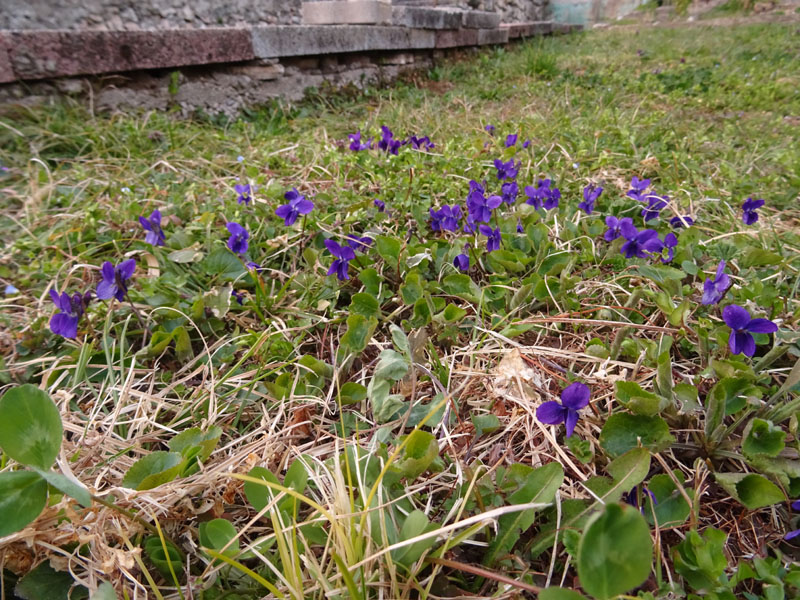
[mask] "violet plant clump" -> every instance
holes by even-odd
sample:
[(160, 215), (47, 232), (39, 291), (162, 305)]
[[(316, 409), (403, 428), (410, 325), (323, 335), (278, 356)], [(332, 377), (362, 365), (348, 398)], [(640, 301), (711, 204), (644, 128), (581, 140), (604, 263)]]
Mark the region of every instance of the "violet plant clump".
[(64, 291), (59, 295), (54, 289), (50, 289), (50, 296), (57, 309), (60, 311), (52, 316), (49, 323), (50, 328), (52, 332), (65, 338), (73, 339), (77, 337), (77, 330), (79, 322), (90, 302), (92, 295), (90, 291), (83, 294), (76, 293), (71, 296)]
[(742, 217), (742, 221), (747, 225), (751, 225), (757, 222), (760, 217), (756, 211), (766, 203), (763, 199), (754, 199), (750, 197), (743, 203), (742, 208), (743, 212)]
[(335, 258), (328, 270), (327, 275), (331, 275), (335, 274), (340, 281), (349, 280), (349, 262), (355, 259), (355, 252), (349, 245), (341, 246), (336, 242), (329, 239), (325, 239), (324, 244), (328, 250)]
[(249, 233), (243, 226), (236, 222), (229, 222), (225, 225), (230, 235), (227, 244), (228, 248), (235, 254), (242, 255), (246, 253), (249, 247)]
[(587, 215), (591, 215), (594, 210), (595, 204), (603, 191), (603, 187), (590, 184), (583, 188), (583, 195), (584, 201), (578, 204), (578, 208), (584, 211)]

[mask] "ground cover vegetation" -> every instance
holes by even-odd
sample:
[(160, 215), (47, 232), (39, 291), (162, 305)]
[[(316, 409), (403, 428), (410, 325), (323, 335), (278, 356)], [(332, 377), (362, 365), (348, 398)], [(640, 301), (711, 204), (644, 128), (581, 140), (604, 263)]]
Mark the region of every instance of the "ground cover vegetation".
[(233, 120), (154, 114), (100, 116), (73, 105), (9, 111), (0, 122), (4, 230), (0, 423), (0, 549), (4, 598), (488, 598), (784, 598), (800, 594), (797, 540), (800, 488), (798, 449), (800, 194), (800, 36), (791, 26), (763, 26), (603, 31), (532, 41), (443, 64), (387, 89), (334, 95), (318, 90), (299, 106), (269, 106)]

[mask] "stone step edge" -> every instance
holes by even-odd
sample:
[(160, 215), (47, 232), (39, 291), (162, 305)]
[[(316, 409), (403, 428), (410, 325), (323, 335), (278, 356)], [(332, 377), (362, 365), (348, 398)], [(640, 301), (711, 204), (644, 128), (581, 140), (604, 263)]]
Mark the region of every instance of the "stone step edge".
[(573, 27), (544, 22), (518, 24), (504, 24), (492, 29), (424, 29), (395, 26), (348, 25), (282, 25), (246, 28), (222, 27), (218, 28), (139, 31), (62, 31), (44, 30), (16, 31), (0, 30), (0, 83), (53, 78), (251, 61), (257, 59), (373, 51), (435, 49), (508, 43), (509, 39), (571, 31)]

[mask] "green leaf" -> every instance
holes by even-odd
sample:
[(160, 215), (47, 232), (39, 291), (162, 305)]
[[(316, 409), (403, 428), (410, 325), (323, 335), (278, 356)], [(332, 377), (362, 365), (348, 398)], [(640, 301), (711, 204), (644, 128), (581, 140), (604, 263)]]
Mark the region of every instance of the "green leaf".
[(776, 426), (770, 421), (758, 418), (754, 418), (747, 426), (743, 433), (742, 452), (749, 457), (754, 457), (760, 455), (775, 457), (782, 451), (785, 446), (785, 439), (786, 435), (780, 427)]
[(648, 579), (653, 560), (653, 546), (648, 525), (640, 512), (632, 507), (611, 503), (588, 524), (580, 543), (578, 555), (577, 566), (582, 588), (591, 595), (602, 600), (617, 596), (638, 586)]
[(41, 469), (34, 467), (35, 472), (50, 485), (67, 495), (78, 501), (81, 505), (88, 508), (91, 504), (91, 495), (87, 488), (80, 483), (66, 477), (65, 475), (48, 470)]
[[(289, 467), (284, 477), (284, 486), (294, 490), (299, 493), (303, 493), (307, 484), (309, 475), (306, 466), (302, 460), (296, 459)], [(287, 494), (279, 503), (279, 508), (291, 514), (296, 518), (300, 503), (299, 499)]]
[(374, 317), (378, 317), (380, 314), (379, 301), (372, 295), (362, 292), (353, 294), (350, 305), (350, 310), (351, 314), (358, 314), (367, 318)]
[(35, 466), (48, 470), (57, 457), (61, 444), (63, 432), (59, 411), (47, 393), (30, 384), (25, 384), (9, 390), (0, 398), (0, 446), (7, 455), (21, 464)]
[(185, 327), (181, 325), (177, 327), (172, 331), (172, 335), (175, 345), (175, 354), (178, 360), (184, 361), (192, 358), (193, 354), (190, 337)]
[(392, 340), (398, 352), (408, 359), (410, 359), (412, 353), (410, 340), (403, 330), (395, 324), (391, 324), (390, 329)]
[(360, 384), (353, 382), (346, 382), (341, 386), (339, 396), (342, 405), (349, 405), (359, 403), (365, 399), (367, 395), (367, 388)]
[(405, 407), (405, 398), (399, 394), (390, 394), (392, 384), (391, 380), (373, 377), (368, 385), (367, 392), (371, 405), (374, 418), (380, 423), (384, 423), (392, 419), (397, 412)]
[(403, 303), (407, 305), (412, 305), (422, 298), (423, 294), (423, 288), (421, 284), (421, 278), (419, 273), (415, 270), (410, 272), (406, 275), (404, 284), (400, 288), (400, 292)]
[(656, 386), (658, 393), (665, 399), (668, 406), (672, 397), (673, 384), (671, 355), (669, 351), (664, 351), (658, 356), (657, 363), (657, 369)]
[[(556, 492), (563, 482), (564, 472), (560, 464), (556, 462), (551, 462), (543, 466), (531, 470), (518, 490), (509, 496), (509, 503), (514, 504), (541, 503), (548, 503), (552, 502)], [(500, 557), (509, 553), (517, 542), (521, 534), (531, 526), (535, 519), (536, 510), (531, 509), (506, 514), (499, 517), (497, 533), (493, 538), (484, 556), (483, 564), (492, 566)]]
[[(428, 532), (439, 528), (439, 524), (431, 524), (426, 516), (422, 511), (415, 509), (406, 517), (399, 534), (399, 540), (408, 540)], [(397, 562), (408, 567), (418, 560), (426, 550), (433, 546), (437, 541), (435, 537), (431, 537), (397, 549), (392, 551), (392, 558)]]
[[(642, 482), (649, 472), (650, 464), (650, 452), (644, 448), (635, 448), (611, 462), (606, 468), (614, 479), (614, 483), (608, 486), (606, 478), (592, 478), (603, 485), (593, 485), (593, 490), (600, 498), (605, 503), (619, 502), (623, 494)], [(531, 553), (534, 557), (552, 546), (555, 533), (552, 529), (537, 535), (532, 546)], [(593, 503), (562, 523), (562, 528), (574, 528), (590, 514), (595, 504)]]
[(222, 429), (218, 426), (212, 426), (204, 433), (200, 427), (190, 428), (179, 433), (170, 440), (169, 447), (171, 451), (185, 456), (186, 451), (193, 446), (200, 446), (201, 450), (199, 456), (201, 461), (206, 461), (217, 445), (222, 434)]
[(347, 319), (347, 330), (340, 340), (342, 347), (355, 354), (359, 354), (365, 350), (377, 326), (378, 322), (375, 317), (368, 318), (360, 314), (351, 314)]
[(199, 541), (201, 546), (222, 552), (225, 547), (223, 555), (228, 556), (234, 556), (238, 554), (240, 546), (239, 540), (229, 543), (237, 536), (237, 531), (231, 522), (225, 519), (217, 518), (209, 521), (201, 523), (199, 527)]
[(177, 577), (183, 573), (183, 562), (181, 553), (172, 543), (167, 540), (162, 541), (158, 536), (150, 536), (144, 542), (143, 546), (147, 556), (165, 580), (172, 580), (172, 575), (170, 569), (170, 564)]
[(432, 314), (429, 302), (429, 297), (424, 297), (417, 300), (414, 304), (413, 311), (413, 315), (409, 322), (414, 328), (419, 328), (427, 326), (432, 320)]
[(749, 474), (739, 473), (716, 473), (715, 477), (718, 483), (735, 499), (747, 508), (753, 510), (785, 501), (784, 493), (773, 483), (761, 475), (753, 473)]
[(404, 356), (393, 350), (389, 349), (385, 349), (380, 353), (378, 363), (373, 374), (373, 378), (383, 379), (398, 380), (402, 379), (407, 373), (409, 368), (409, 364), (407, 360)]
[(673, 549), (672, 556), (676, 571), (684, 578), (697, 593), (704, 594), (715, 590), (720, 584), (720, 578), (728, 564), (724, 551), (726, 534), (719, 530), (709, 527), (704, 530), (702, 536), (693, 530), (686, 533), (686, 538)]
[(669, 426), (661, 417), (655, 416), (633, 415), (625, 413), (617, 413), (610, 416), (602, 429), (599, 441), (601, 446), (613, 457), (617, 457), (638, 446), (641, 440), (641, 445), (655, 452), (663, 451), (671, 445), (674, 439), (669, 430)]
[(681, 413), (686, 414), (691, 413), (699, 408), (698, 397), (698, 390), (696, 386), (686, 383), (678, 383), (673, 388), (674, 397), (680, 402)]
[(674, 281), (681, 281), (686, 275), (684, 272), (678, 269), (664, 265), (641, 265), (637, 267), (637, 269), (640, 275), (652, 280), (657, 283), (665, 283), (671, 280)]
[(46, 505), (47, 499), (47, 483), (35, 473), (27, 471), (13, 471), (0, 474), (0, 516), (0, 538), (20, 530), (37, 518)]
[(444, 278), (442, 282), (442, 286), (445, 292), (451, 295), (459, 297), (472, 302), (479, 302), (480, 290), (468, 275), (464, 274), (451, 274)]
[(232, 289), (229, 285), (221, 288), (215, 288), (205, 293), (203, 296), (205, 308), (211, 311), (214, 316), (221, 319), (228, 313), (231, 305), (231, 299)]
[(69, 572), (63, 571), (57, 571), (52, 568), (49, 561), (42, 563), (19, 580), (14, 590), (15, 596), (22, 600), (68, 600), (70, 590), (75, 582)]
[(441, 314), (444, 321), (450, 323), (454, 322), (458, 322), (466, 316), (467, 312), (466, 310), (451, 303), (448, 303), (445, 309)]
[(476, 437), (480, 437), (484, 433), (491, 433), (499, 429), (501, 426), (499, 419), (495, 414), (472, 414), (471, 419), (475, 427), (475, 433)]
[(176, 478), (182, 470), (184, 463), (184, 457), (175, 452), (155, 451), (139, 460), (131, 466), (124, 477), (121, 486), (138, 490), (151, 489)]
[(421, 430), (416, 430), (409, 435), (408, 441), (404, 449), (403, 459), (396, 464), (406, 478), (412, 480), (425, 471), (439, 454), (438, 444), (435, 437), (431, 433)]
[(204, 253), (194, 248), (184, 248), (186, 249), (176, 250), (171, 252), (166, 256), (170, 261), (181, 264), (197, 262), (203, 259)]
[(228, 281), (235, 280), (247, 272), (240, 258), (234, 254), (226, 247), (218, 247), (207, 256), (203, 262), (202, 270), (210, 275), (217, 275), (222, 279)]
[(538, 595), (538, 600), (587, 600), (585, 596), (577, 592), (570, 589), (555, 587), (549, 587), (549, 588), (542, 589)]
[(112, 585), (108, 582), (102, 582), (98, 588), (91, 596), (90, 600), (119, 600)]
[(375, 241), (375, 247), (379, 255), (387, 262), (389, 266), (396, 269), (399, 261), (399, 256), (401, 249), (401, 243), (398, 238), (386, 236), (378, 236)]
[(773, 252), (759, 248), (748, 248), (739, 259), (739, 264), (741, 268), (746, 269), (752, 267), (775, 265), (781, 263), (783, 259), (782, 256)]
[(148, 357), (150, 358), (159, 356), (166, 351), (173, 339), (173, 335), (172, 332), (167, 332), (161, 329), (159, 329), (154, 332), (150, 339), (146, 352)]
[[(668, 474), (659, 474), (650, 478), (646, 488), (656, 497), (656, 503), (654, 507), (648, 494), (644, 494), (644, 516), (650, 525), (655, 525), (653, 517), (654, 510), (658, 526), (662, 528), (683, 525), (690, 513), (690, 507)], [(690, 498), (694, 497), (692, 489), (686, 490)], [(681, 476), (679, 470), (675, 476), (680, 480)]]
[[(248, 481), (245, 481), (244, 486), (245, 497), (256, 511), (261, 511), (271, 502), (275, 495), (274, 490), (268, 486)], [(257, 466), (251, 469), (247, 475), (251, 477), (259, 479), (272, 483), (279, 484), (277, 476), (267, 469)]]
[(364, 286), (367, 293), (372, 296), (377, 298), (380, 292), (380, 285), (382, 280), (376, 269), (370, 267), (360, 271), (357, 276)]
[(657, 414), (666, 407), (667, 403), (664, 399), (652, 393), (643, 390), (636, 382), (622, 381), (617, 381), (615, 385), (617, 400), (624, 406), (635, 413), (647, 416), (652, 416)]
[(566, 445), (576, 458), (583, 464), (588, 464), (594, 457), (594, 450), (592, 445), (588, 440), (582, 439), (578, 436), (574, 435), (566, 438)]

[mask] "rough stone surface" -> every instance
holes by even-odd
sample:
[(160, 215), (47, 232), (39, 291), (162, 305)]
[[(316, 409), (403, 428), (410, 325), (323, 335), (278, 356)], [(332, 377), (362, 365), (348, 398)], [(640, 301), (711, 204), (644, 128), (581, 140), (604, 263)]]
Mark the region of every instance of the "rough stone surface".
[(497, 29), (478, 29), (478, 36), (477, 45), (507, 44), (509, 40), (509, 33), (507, 29), (495, 28)]
[(517, 23), (505, 23), (500, 25), (500, 28), (508, 30), (510, 39), (515, 39), (540, 35), (545, 35), (551, 33), (553, 29), (553, 23), (550, 21), (537, 21), (539, 22)]
[(301, 0), (194, 0), (190, 3), (182, 0), (0, 0), (0, 29), (15, 30), (47, 29), (70, 30), (122, 30), (196, 28), (227, 26), (240, 27), (244, 26), (300, 23)]
[(461, 11), (451, 9), (407, 6), (395, 6), (393, 9), (393, 23), (400, 26), (425, 29), (456, 29), (461, 26), (462, 16)]
[(14, 81), (16, 78), (12, 66), (8, 52), (8, 44), (6, 35), (0, 33), (0, 83), (5, 83)]
[(500, 14), (486, 11), (464, 11), (462, 14), (462, 25), (464, 28), (479, 29), (493, 29), (499, 26), (501, 19)]
[(547, 0), (494, 0), (494, 10), (500, 15), (502, 23), (520, 23), (544, 20), (548, 2)]
[(455, 30), (442, 30), (436, 32), (436, 48), (448, 48), (464, 46), (477, 45), (478, 41), (478, 30), (474, 29), (459, 29)]
[(19, 79), (33, 79), (86, 74), (95, 74), (191, 65), (238, 62), (255, 58), (250, 36), (246, 29), (213, 29), (185, 30), (166, 32), (56, 32), (52, 31), (12, 32), (8, 35), (10, 42), (8, 53), (15, 73)]
[(302, 19), (304, 24), (312, 25), (331, 24), (390, 24), (392, 20), (392, 7), (390, 3), (382, 0), (335, 0), (331, 1), (302, 2)]
[(253, 45), (256, 56), (262, 58), (382, 50), (402, 50), (432, 48), (436, 42), (435, 32), (431, 31), (387, 26), (333, 26), (273, 27), (253, 28)]

